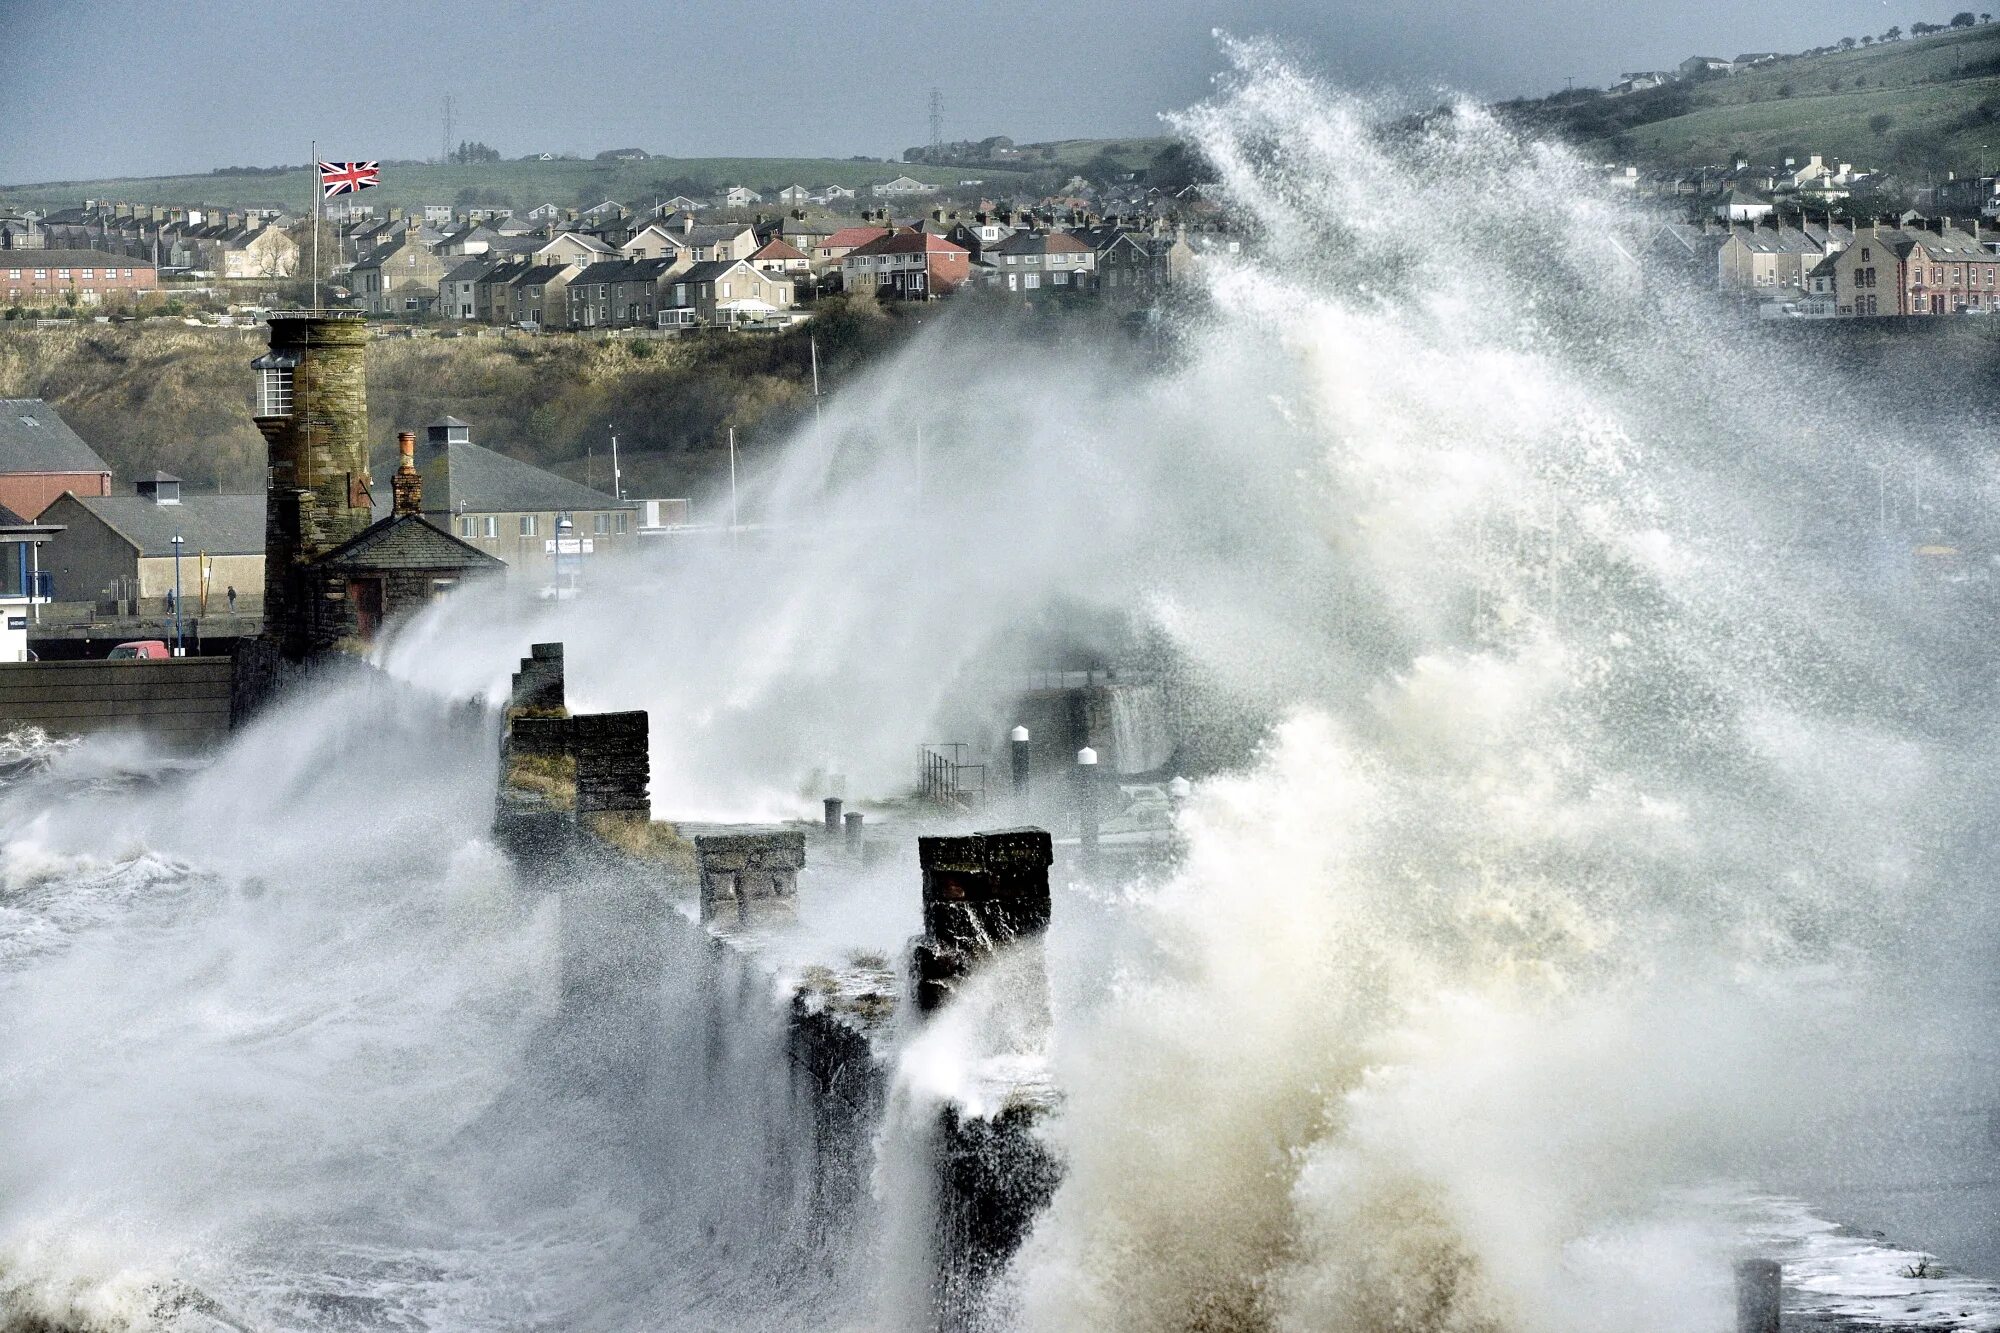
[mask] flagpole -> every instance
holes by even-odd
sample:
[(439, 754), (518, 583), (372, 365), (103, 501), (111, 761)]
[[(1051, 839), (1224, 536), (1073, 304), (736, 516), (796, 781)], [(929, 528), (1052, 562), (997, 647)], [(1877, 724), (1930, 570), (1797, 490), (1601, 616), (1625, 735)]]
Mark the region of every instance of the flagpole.
[(313, 238), (312, 309), (316, 314), (320, 306), (320, 268), (319, 247), (321, 223), (321, 203), (323, 190), (320, 179), (316, 145), (313, 140), (308, 174), (313, 186)]

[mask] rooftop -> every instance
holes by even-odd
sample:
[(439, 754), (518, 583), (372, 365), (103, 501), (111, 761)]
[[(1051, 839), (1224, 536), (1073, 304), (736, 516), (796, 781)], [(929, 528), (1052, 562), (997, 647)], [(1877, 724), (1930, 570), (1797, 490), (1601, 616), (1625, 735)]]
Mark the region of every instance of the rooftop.
[(68, 425), (52, 407), (40, 398), (0, 399), (0, 474), (29, 473), (108, 473), (111, 469)]

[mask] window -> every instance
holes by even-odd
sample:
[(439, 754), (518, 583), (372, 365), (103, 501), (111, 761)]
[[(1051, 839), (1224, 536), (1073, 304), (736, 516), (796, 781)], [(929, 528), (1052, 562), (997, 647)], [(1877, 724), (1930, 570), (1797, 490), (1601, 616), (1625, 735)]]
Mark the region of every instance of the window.
[(1871, 250), (1865, 246), (1860, 252), (1860, 258), (1863, 263), (1871, 261)]
[(58, 278), (66, 280), (72, 278), (72, 270), (68, 268), (59, 268), (57, 272)]
[(123, 271), (123, 276), (129, 279), (135, 276), (132, 268), (125, 268)]
[(94, 268), (83, 268), (80, 273), (81, 278), (87, 280), (94, 280)]
[(519, 534), (524, 537), (531, 537), (537, 534), (537, 515), (522, 515), (519, 520)]
[(615, 516), (615, 529), (617, 534), (622, 535), (627, 533), (628, 516), (624, 513), (620, 513)]
[(293, 390), (293, 370), (286, 368), (267, 368), (259, 371), (259, 408), (258, 415), (266, 417), (289, 416), (292, 410)]
[(21, 278), (23, 271), (19, 268), (13, 268), (9, 270), (8, 278), (17, 280)]
[(488, 516), (483, 519), (483, 536), (490, 538), (497, 538), (499, 525), (497, 516)]
[(593, 516), (593, 530), (595, 534), (606, 534), (609, 530), (609, 523), (610, 515), (600, 513)]
[(46, 268), (36, 268), (34, 272), (35, 279), (45, 279), (49, 276)]
[(1024, 279), (1024, 287), (1029, 290), (1038, 289), (1041, 282), (1041, 275), (1037, 273), (1028, 273)]

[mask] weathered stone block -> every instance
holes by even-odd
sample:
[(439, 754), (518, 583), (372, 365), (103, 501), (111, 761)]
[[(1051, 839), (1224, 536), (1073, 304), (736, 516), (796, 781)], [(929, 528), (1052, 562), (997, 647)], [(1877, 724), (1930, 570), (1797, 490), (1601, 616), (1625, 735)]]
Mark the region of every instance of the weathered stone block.
[(912, 947), (917, 1004), (926, 1013), (942, 1006), (966, 975), (979, 963), (1012, 942), (1039, 935), (1049, 924), (1051, 905), (1047, 871), (1053, 859), (1052, 839), (1044, 829), (1018, 828), (960, 837), (920, 837), (919, 858), (923, 873), (923, 935)]
[(729, 926), (774, 924), (795, 914), (798, 872), (804, 866), (804, 835), (796, 832), (775, 833), (698, 835), (695, 840), (696, 857), (701, 871), (701, 913), (703, 922)]

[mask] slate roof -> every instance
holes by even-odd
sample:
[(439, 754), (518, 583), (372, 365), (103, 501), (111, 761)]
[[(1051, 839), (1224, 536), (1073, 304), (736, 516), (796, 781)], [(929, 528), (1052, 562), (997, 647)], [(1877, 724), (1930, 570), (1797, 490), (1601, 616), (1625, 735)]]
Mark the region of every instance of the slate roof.
[(874, 239), (850, 252), (850, 257), (894, 253), (966, 254), (965, 249), (932, 233), (917, 231), (913, 232), (900, 232), (892, 235), (878, 233)]
[(437, 571), (463, 571), (504, 568), (504, 562), (446, 532), (422, 516), (394, 515), (379, 521), (318, 559), (317, 565), (353, 569)]
[(77, 435), (51, 406), (40, 398), (0, 399), (0, 474), (92, 472), (105, 474), (112, 469)]
[(879, 225), (843, 227), (821, 241), (820, 245), (830, 248), (843, 248), (850, 249), (864, 245), (886, 234), (886, 229)]
[(631, 260), (608, 260), (590, 264), (573, 276), (570, 289), (575, 290), (593, 284), (602, 284), (621, 280)]
[(142, 557), (173, 556), (172, 537), (177, 533), (184, 537), (183, 556), (265, 553), (265, 495), (252, 495), (209, 495), (183, 496), (178, 504), (161, 504), (142, 496), (69, 497), (135, 546)]
[(746, 231), (754, 230), (747, 224), (725, 224), (696, 225), (679, 236), (685, 244), (697, 247), (708, 247), (737, 239)]
[[(751, 267), (746, 260), (716, 260), (694, 264), (677, 277), (677, 281), (687, 283), (713, 282), (728, 274), (740, 266), (747, 268)], [(760, 273), (760, 276), (771, 277), (776, 275), (765, 275)]]
[(1054, 253), (1091, 253), (1091, 247), (1083, 241), (1062, 232), (1017, 232), (994, 248), (996, 253), (1004, 255), (1034, 255)]
[(500, 266), (502, 261), (481, 256), (462, 262), (447, 272), (443, 280), (447, 282), (475, 282), (485, 277)]
[[(625, 507), (613, 497), (468, 441), (442, 443), (420, 438), (416, 448), (416, 462), (423, 479), (423, 506), (426, 513), (526, 513), (580, 510), (613, 510)], [(374, 476), (384, 478), (392, 476), (398, 463), (391, 445), (370, 459)], [(388, 485), (378, 485), (378, 503), (385, 508), (389, 502)]]

